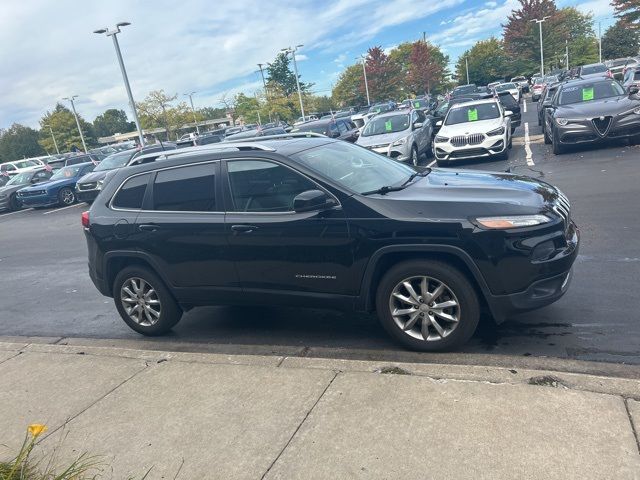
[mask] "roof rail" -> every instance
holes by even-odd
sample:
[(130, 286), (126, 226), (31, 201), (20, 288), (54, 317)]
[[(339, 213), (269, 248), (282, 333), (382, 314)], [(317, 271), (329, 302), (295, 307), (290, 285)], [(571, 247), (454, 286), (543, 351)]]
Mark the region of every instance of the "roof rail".
[(141, 155), (132, 160), (127, 166), (138, 165), (155, 161), (160, 158), (166, 159), (173, 156), (186, 154), (191, 155), (213, 151), (238, 151), (249, 150), (276, 151), (272, 148), (267, 146), (256, 144), (243, 142), (223, 142), (198, 146), (175, 149), (160, 151)]
[[(282, 139), (291, 138), (310, 138), (314, 137), (325, 138), (329, 138), (324, 135), (319, 133), (313, 132), (293, 132), (291, 133), (279, 134), (260, 136), (249, 138), (243, 139), (243, 142), (258, 142), (264, 140)], [(229, 144), (236, 143), (230, 140)], [(224, 141), (223, 144), (228, 142)]]

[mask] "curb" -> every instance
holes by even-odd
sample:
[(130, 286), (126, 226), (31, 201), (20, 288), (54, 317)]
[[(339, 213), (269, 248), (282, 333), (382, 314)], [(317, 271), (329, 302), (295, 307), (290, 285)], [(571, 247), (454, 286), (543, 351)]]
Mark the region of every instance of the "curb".
[(321, 369), (347, 373), (352, 372), (362, 373), (411, 375), (430, 378), (435, 381), (462, 381), (520, 385), (524, 384), (621, 396), (627, 399), (640, 400), (640, 380), (634, 378), (570, 372), (555, 369), (510, 367), (499, 366), (404, 362), (323, 358), (303, 356), (230, 354), (224, 353), (201, 353), (154, 350), (88, 345), (73, 345), (21, 342), (0, 342), (0, 351), (16, 352), (7, 361), (20, 354), (58, 354), (117, 357), (141, 360), (150, 363), (161, 363), (169, 361), (188, 363), (202, 363), (224, 365), (260, 366), (274, 368)]

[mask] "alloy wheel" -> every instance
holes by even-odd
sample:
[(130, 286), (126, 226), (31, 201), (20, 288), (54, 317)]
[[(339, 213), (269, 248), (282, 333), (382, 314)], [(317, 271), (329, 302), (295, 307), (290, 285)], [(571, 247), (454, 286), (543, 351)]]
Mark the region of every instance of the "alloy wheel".
[(428, 341), (438, 341), (447, 337), (458, 327), (461, 313), (460, 304), (456, 296), (450, 287), (443, 282), (435, 278), (427, 276), (414, 276), (401, 281), (393, 288), (389, 301), (389, 306), (393, 320), (397, 326), (408, 335), (419, 340)]
[(126, 280), (122, 285), (120, 296), (123, 308), (132, 321), (142, 326), (150, 326), (154, 325), (159, 321), (161, 314), (161, 304), (156, 291), (151, 284), (141, 278), (133, 277)]
[(74, 203), (75, 199), (74, 193), (69, 189), (64, 189), (61, 193), (61, 197), (62, 203), (66, 205), (70, 205)]

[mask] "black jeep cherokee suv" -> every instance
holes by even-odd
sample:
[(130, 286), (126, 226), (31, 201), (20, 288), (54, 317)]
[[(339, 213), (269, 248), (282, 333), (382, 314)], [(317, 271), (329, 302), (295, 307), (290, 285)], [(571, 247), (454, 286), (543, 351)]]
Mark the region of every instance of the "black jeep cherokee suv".
[(386, 331), (406, 346), (424, 351), (450, 349), (471, 338), (483, 309), (499, 322), (514, 313), (545, 306), (559, 299), (567, 290), (578, 249), (578, 232), (571, 219), (569, 202), (559, 190), (539, 180), (510, 174), (410, 167), (346, 142), (325, 138), (290, 138), (213, 145), (169, 152), (154, 161), (111, 172), (90, 211), (83, 214), (91, 278), (102, 294), (113, 298), (120, 315), (131, 328), (145, 335), (160, 335), (173, 328), (184, 311), (196, 306), (228, 304), (279, 304), (376, 312)]

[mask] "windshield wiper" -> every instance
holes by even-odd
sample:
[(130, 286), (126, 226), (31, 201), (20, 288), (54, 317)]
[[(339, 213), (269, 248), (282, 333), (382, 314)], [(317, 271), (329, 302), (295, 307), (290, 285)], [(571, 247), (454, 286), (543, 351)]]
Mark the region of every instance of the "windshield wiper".
[(378, 194), (383, 195), (390, 192), (398, 191), (403, 189), (407, 186), (406, 185), (403, 185), (399, 186), (383, 186), (377, 189), (369, 191), (363, 192), (362, 191), (361, 195), (365, 195)]
[(411, 174), (409, 178), (401, 185), (405, 186), (415, 179), (415, 178), (419, 176), (423, 177), (427, 175), (431, 172), (431, 168), (427, 167), (424, 167), (426, 168), (422, 171)]

